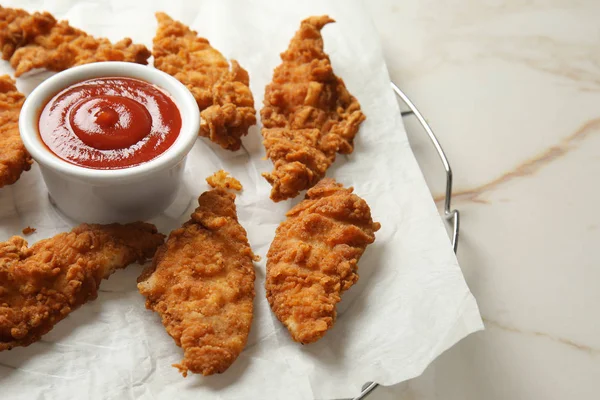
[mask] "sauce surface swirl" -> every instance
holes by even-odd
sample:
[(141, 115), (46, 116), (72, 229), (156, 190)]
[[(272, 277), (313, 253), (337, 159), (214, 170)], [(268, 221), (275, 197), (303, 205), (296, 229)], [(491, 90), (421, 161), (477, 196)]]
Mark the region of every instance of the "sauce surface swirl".
[(181, 129), (181, 115), (175, 103), (168, 94), (156, 86), (144, 81), (132, 78), (110, 77), (90, 79), (73, 85), (63, 90), (50, 99), (41, 112), (38, 125), (41, 139), (55, 155), (73, 164), (94, 169), (118, 169), (130, 167), (152, 160), (166, 151), (176, 141)]

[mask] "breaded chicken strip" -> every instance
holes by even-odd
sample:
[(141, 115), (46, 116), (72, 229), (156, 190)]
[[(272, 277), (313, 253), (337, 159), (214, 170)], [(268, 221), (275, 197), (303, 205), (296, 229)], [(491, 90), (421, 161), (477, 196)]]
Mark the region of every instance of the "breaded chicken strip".
[(172, 19), (164, 13), (156, 13), (159, 26), (153, 44), (154, 63), (155, 67), (175, 77), (191, 91), (195, 98), (201, 111), (201, 119), (200, 135), (208, 138), (227, 150), (238, 150), (241, 146), (241, 137), (247, 135), (249, 127), (255, 124), (256, 120), (253, 97), (249, 87), (249, 75), (235, 60), (231, 60), (231, 67), (221, 53), (211, 46), (208, 40), (197, 36), (197, 32), (179, 22)]
[(146, 298), (146, 307), (160, 314), (167, 332), (184, 351), (184, 357), (180, 364), (174, 364), (185, 377), (189, 371), (206, 375), (224, 372), (235, 360), (245, 347), (253, 316), (254, 282), (255, 274), (252, 262), (254, 257), (248, 242), (245, 229), (238, 223), (234, 201), (235, 195), (220, 188), (204, 192), (199, 198), (199, 206), (185, 224), (171, 233), (165, 244), (158, 250), (151, 267), (147, 268), (138, 279), (138, 289)]
[(350, 288), (358, 279), (357, 264), (366, 247), (375, 240), (374, 234), (380, 227), (380, 223), (374, 223), (371, 217), (370, 208), (364, 200), (352, 193), (352, 188), (346, 189), (332, 179), (325, 178), (307, 192), (306, 198), (287, 213), (287, 220), (280, 224), (268, 253), (266, 284), (266, 295), (273, 311), (279, 320), (286, 326), (294, 340), (304, 344), (317, 341), (332, 327), (336, 317), (336, 305), (341, 299), (341, 293)]
[(21, 140), (18, 126), (19, 114), (25, 99), (24, 95), (17, 91), (14, 80), (7, 75), (0, 76), (0, 188), (15, 183), (20, 177), (22, 172), (30, 169), (32, 161)]
[(83, 304), (97, 297), (97, 291), (102, 279), (108, 278), (115, 270), (123, 268), (132, 263), (143, 262), (154, 255), (156, 248), (164, 242), (164, 235), (158, 233), (154, 225), (139, 222), (125, 225), (114, 224), (108, 225), (93, 225), (83, 224), (75, 228), (69, 233), (62, 233), (28, 247), (26, 240), (16, 235), (0, 245), (0, 351), (9, 350), (16, 346), (26, 346), (38, 340), (71, 312)]
[(283, 63), (275, 69), (272, 82), (266, 87), (261, 117), (263, 126), (262, 133), (268, 158), (274, 163), (274, 172), (262, 174), (272, 186), (271, 199), (279, 201), (297, 196), (299, 192), (311, 187), (321, 179), (330, 165), (335, 161), (336, 153), (348, 154), (353, 151), (353, 140), (358, 131), (360, 123), (366, 119), (358, 102), (347, 90), (343, 81), (334, 74), (328, 55), (323, 51), (323, 41), (320, 31), (324, 25), (335, 21), (327, 16), (314, 16), (303, 20), (287, 50), (280, 55)]
[(103, 61), (121, 61), (145, 64), (152, 53), (143, 45), (139, 44), (132, 44), (131, 38), (126, 38), (114, 44), (105, 38), (95, 38), (80, 30), (70, 26), (67, 21), (57, 21), (49, 12), (28, 14), (25, 10), (18, 9), (4, 8), (0, 6), (0, 46), (2, 50), (2, 58), (9, 61), (15, 72), (16, 77), (37, 68), (42, 68), (53, 71), (61, 71), (77, 65)]

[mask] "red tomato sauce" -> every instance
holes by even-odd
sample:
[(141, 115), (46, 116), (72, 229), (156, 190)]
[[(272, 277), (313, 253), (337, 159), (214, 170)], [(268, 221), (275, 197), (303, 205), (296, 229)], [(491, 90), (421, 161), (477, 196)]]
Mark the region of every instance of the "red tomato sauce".
[(144, 81), (131, 78), (110, 77), (87, 80), (73, 85), (56, 94), (44, 107), (39, 118), (39, 132), (43, 142), (56, 156), (75, 165), (96, 169), (118, 169), (130, 167), (152, 160), (166, 151), (176, 140), (180, 132), (182, 122), (179, 110), (174, 102), (168, 94), (156, 86)]

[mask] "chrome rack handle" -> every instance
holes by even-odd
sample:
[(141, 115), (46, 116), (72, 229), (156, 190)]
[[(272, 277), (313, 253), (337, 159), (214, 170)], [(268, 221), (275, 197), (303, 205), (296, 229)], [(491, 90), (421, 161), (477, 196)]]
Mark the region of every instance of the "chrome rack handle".
[(446, 173), (446, 186), (444, 206), (444, 216), (446, 220), (452, 224), (452, 246), (455, 253), (457, 252), (458, 242), (459, 237), (460, 219), (459, 211), (455, 209), (451, 210), (452, 190), (453, 176), (451, 167), (443, 149), (439, 141), (431, 128), (423, 116), (411, 100), (399, 88), (395, 83), (391, 82), (392, 89), (395, 93), (406, 105), (410, 110), (401, 113), (403, 117), (413, 115), (415, 116), (427, 134), (430, 140), (434, 146), (443, 165)]
[[(401, 111), (401, 116), (404, 117), (412, 116), (416, 117), (418, 121), (427, 134), (431, 142), (435, 148), (444, 167), (446, 175), (446, 186), (444, 206), (444, 219), (452, 225), (452, 248), (456, 254), (458, 245), (460, 225), (460, 215), (457, 209), (451, 210), (452, 186), (453, 175), (449, 162), (441, 145), (428, 123), (418, 109), (405, 93), (401, 91), (399, 87), (393, 82), (391, 82), (392, 89), (396, 95), (409, 109), (409, 111)], [(376, 389), (379, 385), (374, 382), (369, 382), (364, 385), (360, 394), (351, 400), (360, 400), (364, 399)]]

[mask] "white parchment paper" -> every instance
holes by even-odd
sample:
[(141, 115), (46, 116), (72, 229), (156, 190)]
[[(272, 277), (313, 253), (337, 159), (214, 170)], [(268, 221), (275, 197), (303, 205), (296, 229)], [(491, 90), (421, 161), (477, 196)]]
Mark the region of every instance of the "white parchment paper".
[[(165, 234), (185, 221), (196, 204), (195, 198), (207, 188), (204, 178), (220, 168), (230, 171), (245, 187), (236, 200), (240, 222), (246, 228), (252, 248), (262, 259), (257, 266), (255, 316), (247, 348), (230, 369), (220, 376), (182, 378), (171, 365), (182, 358), (182, 352), (164, 330), (158, 315), (144, 309), (144, 298), (136, 291), (136, 279), (143, 267), (134, 265), (117, 273), (102, 284), (99, 298), (75, 311), (37, 344), (0, 353), (0, 398), (5, 399), (321, 399), (354, 397), (367, 380), (392, 385), (419, 375), (439, 354), (467, 335), (482, 328), (477, 306), (465, 283), (443, 225), (410, 148), (393, 93), (375, 29), (360, 1), (211, 1), (57, 0), (39, 1), (15, 0), (2, 2), (3, 6), (49, 11), (92, 34), (116, 40), (128, 36), (150, 47), (157, 26), (153, 13), (161, 10), (196, 29), (227, 57), (236, 59), (249, 71), (256, 107), (260, 109), (265, 87), (301, 20), (311, 15), (327, 13), (338, 21), (323, 28), (324, 42), (336, 72), (360, 102), (367, 119), (361, 126), (353, 155), (341, 155), (327, 174), (350, 186), (370, 204), (374, 219), (382, 224), (375, 243), (369, 247), (360, 262), (360, 281), (343, 296), (335, 326), (320, 342), (304, 346), (294, 343), (270, 310), (264, 292), (265, 256), (276, 229), (288, 209), (300, 199), (274, 204), (268, 197), (270, 186), (259, 174), (272, 169), (261, 143), (260, 126), (252, 128), (241, 150), (232, 154), (200, 137), (188, 158), (185, 186), (172, 206), (153, 221)], [(0, 240), (5, 240), (30, 224), (38, 230), (27, 239), (31, 243), (71, 228), (74, 223), (63, 218), (50, 204), (37, 165), (14, 185), (0, 190)], [(26, 94), (51, 73), (38, 73), (18, 79), (18, 87)], [(0, 63), (0, 73), (12, 73), (7, 62)]]

